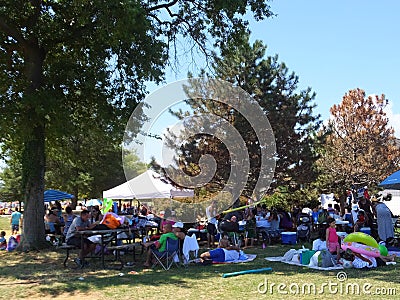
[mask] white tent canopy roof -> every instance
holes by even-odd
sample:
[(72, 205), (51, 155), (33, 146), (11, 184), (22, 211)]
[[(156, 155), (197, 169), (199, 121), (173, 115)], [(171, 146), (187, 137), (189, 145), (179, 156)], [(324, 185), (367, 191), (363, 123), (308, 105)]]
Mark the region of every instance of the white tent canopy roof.
[(147, 170), (147, 171), (136, 177), (118, 186), (106, 191), (103, 191), (103, 198), (116, 199), (153, 199), (160, 198), (183, 197), (194, 197), (194, 190), (180, 189), (176, 188), (172, 185), (161, 178), (161, 175), (151, 170)]

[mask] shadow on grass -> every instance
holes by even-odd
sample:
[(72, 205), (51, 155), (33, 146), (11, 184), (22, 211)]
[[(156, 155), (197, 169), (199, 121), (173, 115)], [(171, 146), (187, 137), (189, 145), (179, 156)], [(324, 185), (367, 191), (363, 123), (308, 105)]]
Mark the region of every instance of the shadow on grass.
[[(216, 278), (222, 278), (222, 274), (227, 273), (268, 267), (272, 267), (272, 272), (267, 273), (277, 282), (281, 280), (292, 281), (300, 281), (306, 278), (313, 280), (325, 280), (335, 277), (338, 271), (321, 271), (275, 262), (268, 262), (264, 258), (268, 256), (278, 256), (282, 255), (291, 248), (299, 248), (299, 246), (283, 245), (272, 245), (264, 249), (254, 248), (246, 249), (246, 253), (257, 254), (257, 258), (251, 262), (239, 264), (222, 264), (205, 266), (199, 265), (191, 265), (187, 267), (171, 268), (168, 272), (159, 268), (149, 271), (144, 270), (142, 265), (146, 255), (138, 256), (134, 266), (126, 267), (121, 270), (102, 270), (99, 260), (91, 260), (91, 266), (83, 269), (64, 268), (62, 263), (66, 253), (59, 251), (48, 251), (24, 253), (12, 252), (0, 252), (0, 289), (3, 296), (10, 295), (22, 296), (27, 295), (54, 296), (67, 295), (71, 297), (88, 293), (92, 294), (101, 291), (109, 293), (116, 293), (116, 298), (132, 286), (150, 291), (154, 288), (158, 289), (164, 285), (173, 283), (175, 286), (179, 286), (181, 292), (195, 288), (202, 288), (203, 284), (214, 285)], [(365, 279), (385, 282), (400, 283), (399, 268), (395, 265), (368, 270), (345, 269), (348, 278)], [(132, 270), (137, 271), (137, 275), (128, 274)], [(3, 292), (12, 285), (12, 291)], [(72, 258), (76, 257), (76, 253), (72, 253)], [(202, 248), (200, 252), (206, 251)]]

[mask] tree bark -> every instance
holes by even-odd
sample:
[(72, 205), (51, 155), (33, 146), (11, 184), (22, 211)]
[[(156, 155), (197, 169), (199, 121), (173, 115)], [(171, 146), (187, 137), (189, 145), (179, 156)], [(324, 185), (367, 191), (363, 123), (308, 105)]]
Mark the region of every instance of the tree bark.
[[(45, 155), (45, 133), (46, 121), (44, 116), (37, 112), (38, 107), (33, 104), (29, 103), (21, 109), (22, 119), (33, 122), (31, 128), (26, 128), (26, 132), (22, 132), (23, 140), (22, 163), (22, 185), (24, 197), (23, 233), (17, 250), (24, 251), (43, 249), (49, 246), (45, 239), (44, 214), (45, 216), (44, 195)], [(25, 61), (25, 69), (28, 85), (26, 89), (24, 97), (41, 97), (38, 93), (42, 87), (43, 83), (43, 64), (46, 54), (45, 50), (39, 45), (38, 39), (34, 38), (23, 43), (23, 50)]]
[(44, 184), (45, 162), (45, 131), (44, 126), (36, 125), (32, 131), (32, 135), (28, 141), (26, 141), (23, 151), (22, 164), (23, 174), (25, 186), (23, 226), (23, 232), (20, 243), (17, 250), (24, 251), (43, 249), (49, 246), (45, 239), (44, 214), (45, 214), (44, 197)]

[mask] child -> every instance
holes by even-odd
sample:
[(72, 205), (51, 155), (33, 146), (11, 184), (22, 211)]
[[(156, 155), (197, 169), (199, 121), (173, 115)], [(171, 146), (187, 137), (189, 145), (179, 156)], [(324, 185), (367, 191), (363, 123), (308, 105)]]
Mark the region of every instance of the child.
[(6, 233), (5, 231), (1, 231), (0, 236), (0, 250), (6, 250), (7, 248), (7, 243), (6, 239), (5, 235), (6, 237)]
[(354, 232), (356, 232), (360, 231), (360, 228), (364, 227), (366, 223), (366, 218), (365, 211), (361, 209), (357, 212), (357, 219), (354, 228)]
[(340, 259), (340, 253), (339, 236), (337, 235), (336, 228), (336, 222), (334, 218), (330, 217), (327, 220), (328, 227), (326, 230), (326, 241), (327, 247), (330, 253), (334, 254), (336, 251), (337, 258), (338, 263)]
[(250, 210), (248, 210), (248, 215), (246, 220), (245, 231), (245, 236), (246, 234), (245, 240), (245, 244), (244, 248), (247, 248), (249, 239), (250, 239), (250, 246), (253, 247), (254, 243), (254, 239), (256, 236), (256, 220), (253, 212), (250, 208)]

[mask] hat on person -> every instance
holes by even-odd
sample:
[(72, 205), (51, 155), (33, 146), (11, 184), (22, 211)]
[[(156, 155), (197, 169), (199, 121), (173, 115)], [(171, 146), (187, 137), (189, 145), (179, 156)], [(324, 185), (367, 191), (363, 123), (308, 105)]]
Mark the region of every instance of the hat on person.
[(171, 226), (174, 228), (183, 228), (184, 226), (182, 222), (177, 222)]

